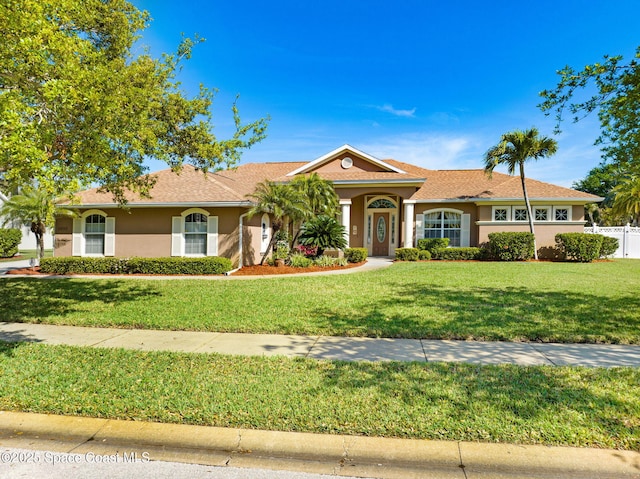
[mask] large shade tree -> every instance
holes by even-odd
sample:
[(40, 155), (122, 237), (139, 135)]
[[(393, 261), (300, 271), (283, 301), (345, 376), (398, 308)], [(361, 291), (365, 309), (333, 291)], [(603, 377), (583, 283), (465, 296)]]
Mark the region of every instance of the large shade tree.
[(585, 66), (582, 70), (567, 66), (557, 72), (560, 78), (556, 87), (539, 93), (545, 99), (539, 106), (545, 114), (555, 113), (556, 130), (559, 131), (562, 122), (567, 114), (576, 122), (593, 112), (597, 113), (601, 127), (600, 134), (595, 143), (601, 145), (605, 159), (620, 166), (626, 174), (636, 174), (640, 173), (640, 89), (640, 47), (638, 47), (633, 59), (627, 61), (621, 56), (605, 56), (602, 62), (598, 62)]
[[(531, 128), (527, 130), (516, 130), (503, 134), (499, 143), (488, 150), (485, 155), (485, 172), (490, 178), (495, 168), (501, 165), (506, 166), (508, 173), (512, 175), (519, 172), (526, 209), (531, 233), (535, 235), (533, 218), (531, 206), (527, 191), (524, 165), (528, 161), (550, 156), (557, 152), (557, 142), (552, 138), (541, 136), (536, 128)], [(537, 249), (534, 237), (534, 257), (538, 260)]]
[(222, 140), (213, 135), (212, 110), (213, 91), (202, 86), (197, 94), (189, 98), (181, 89), (176, 77), (184, 61), (190, 58), (193, 46), (202, 39), (183, 38), (175, 53), (154, 58), (135, 43), (150, 21), (150, 15), (124, 0), (5, 0), (0, 3), (0, 169), (0, 179), (12, 187), (35, 183), (49, 195), (55, 197), (67, 192), (96, 185), (109, 192), (121, 203), (125, 202), (124, 192), (128, 189), (146, 195), (153, 184), (143, 161), (148, 158), (161, 159), (177, 171), (183, 163), (189, 163), (205, 171), (236, 165), (242, 151), (264, 138), (267, 120), (263, 119), (243, 124), (236, 107), (231, 108), (236, 127), (230, 138)]

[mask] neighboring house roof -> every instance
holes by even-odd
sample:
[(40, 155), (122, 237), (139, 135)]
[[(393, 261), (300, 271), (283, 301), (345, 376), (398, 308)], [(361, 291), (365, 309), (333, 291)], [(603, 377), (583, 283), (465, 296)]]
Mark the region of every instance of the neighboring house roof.
[[(337, 188), (361, 184), (376, 184), (412, 185), (418, 188), (411, 198), (419, 202), (428, 201), (491, 201), (522, 198), (520, 176), (512, 176), (494, 172), (492, 179), (488, 178), (482, 169), (472, 170), (431, 170), (394, 160), (379, 160), (346, 145), (311, 162), (250, 163), (227, 170), (205, 174), (190, 165), (185, 165), (178, 174), (169, 169), (151, 174), (157, 181), (151, 192), (151, 198), (141, 198), (131, 193), (125, 195), (130, 205), (163, 206), (175, 204), (226, 205), (248, 205), (248, 195), (254, 192), (258, 183), (267, 180), (282, 182), (290, 182), (292, 175), (317, 171), (320, 176), (334, 182)], [(602, 200), (594, 195), (527, 178), (527, 190), (531, 199), (546, 200), (573, 200), (584, 203)], [(82, 206), (114, 205), (112, 194), (92, 189), (76, 194)], [(345, 154), (352, 155), (367, 163), (373, 171), (356, 168), (344, 169), (327, 167), (328, 163)]]

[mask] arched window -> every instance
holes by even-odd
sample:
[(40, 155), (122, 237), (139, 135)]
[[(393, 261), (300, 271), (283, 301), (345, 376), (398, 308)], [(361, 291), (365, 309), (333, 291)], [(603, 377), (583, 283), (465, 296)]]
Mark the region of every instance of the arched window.
[(449, 246), (456, 247), (461, 246), (462, 217), (461, 213), (455, 211), (443, 210), (438, 210), (424, 213), (424, 238), (449, 238)]
[(84, 254), (88, 255), (104, 255), (105, 249), (106, 217), (99, 214), (91, 214), (85, 218), (84, 230), (85, 248)]
[(172, 229), (171, 252), (171, 256), (216, 256), (218, 249), (218, 217), (212, 215), (206, 210), (199, 208), (191, 208), (182, 212), (181, 216), (176, 216), (172, 217)]
[(185, 249), (185, 255), (205, 256), (207, 249), (207, 225), (208, 221), (206, 215), (199, 213), (191, 213), (185, 217), (184, 231)]

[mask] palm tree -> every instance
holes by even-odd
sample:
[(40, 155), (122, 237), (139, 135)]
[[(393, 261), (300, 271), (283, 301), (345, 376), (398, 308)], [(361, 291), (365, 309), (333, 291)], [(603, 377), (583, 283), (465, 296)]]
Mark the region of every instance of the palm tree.
[(612, 207), (612, 212), (616, 215), (629, 218), (630, 217), (635, 220), (636, 224), (640, 224), (640, 176), (633, 175), (626, 178), (611, 191), (615, 194)]
[[(547, 137), (540, 137), (537, 128), (534, 127), (525, 131), (517, 130), (503, 134), (499, 143), (495, 146), (489, 149), (485, 155), (485, 164), (484, 171), (491, 178), (494, 168), (500, 165), (506, 165), (508, 173), (512, 175), (519, 169), (524, 199), (531, 233), (535, 235), (532, 211), (527, 192), (524, 168), (525, 161), (534, 160), (555, 154), (557, 150), (557, 143), (554, 139)], [(534, 235), (534, 258), (538, 259)]]
[(11, 196), (0, 209), (0, 217), (5, 218), (5, 225), (10, 221), (18, 221), (25, 225), (30, 225), (30, 230), (34, 233), (36, 240), (36, 248), (38, 252), (38, 260), (44, 256), (44, 236), (48, 228), (53, 227), (56, 214), (70, 216), (74, 216), (75, 212), (67, 208), (57, 206), (54, 198), (50, 195), (45, 190), (30, 186), (22, 189), (21, 193)]
[(317, 256), (321, 256), (325, 249), (335, 248), (336, 249), (344, 249), (347, 244), (345, 237), (345, 227), (339, 224), (336, 219), (325, 215), (320, 215), (306, 222), (302, 227), (299, 241), (301, 245), (317, 247)]
[(334, 217), (339, 213), (339, 199), (335, 191), (331, 181), (321, 178), (316, 172), (312, 172), (309, 176), (298, 175), (290, 183), (291, 186), (300, 191), (308, 198), (311, 213), (315, 216), (324, 215)]
[(246, 196), (254, 202), (254, 205), (249, 211), (247, 215), (249, 219), (258, 214), (267, 214), (271, 216), (272, 233), (270, 242), (261, 260), (261, 266), (270, 252), (276, 238), (277, 233), (286, 226), (286, 221), (298, 222), (302, 221), (310, 216), (309, 202), (303, 193), (287, 184), (283, 184), (270, 181), (265, 181), (258, 184), (254, 193)]

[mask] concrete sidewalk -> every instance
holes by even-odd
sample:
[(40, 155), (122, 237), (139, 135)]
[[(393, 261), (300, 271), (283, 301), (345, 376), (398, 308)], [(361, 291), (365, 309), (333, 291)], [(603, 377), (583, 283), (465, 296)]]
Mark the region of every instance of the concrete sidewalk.
[(640, 345), (600, 345), (578, 344), (522, 343), (376, 338), (357, 338), (204, 332), (141, 330), (83, 327), (20, 323), (0, 323), (0, 340), (10, 342), (28, 341), (49, 344), (64, 344), (90, 347), (121, 348), (149, 351), (155, 350), (202, 353), (214, 353), (242, 355), (304, 357), (321, 360), (372, 361), (468, 362), (478, 364), (500, 364), (604, 367), (625, 366), (640, 367)]

